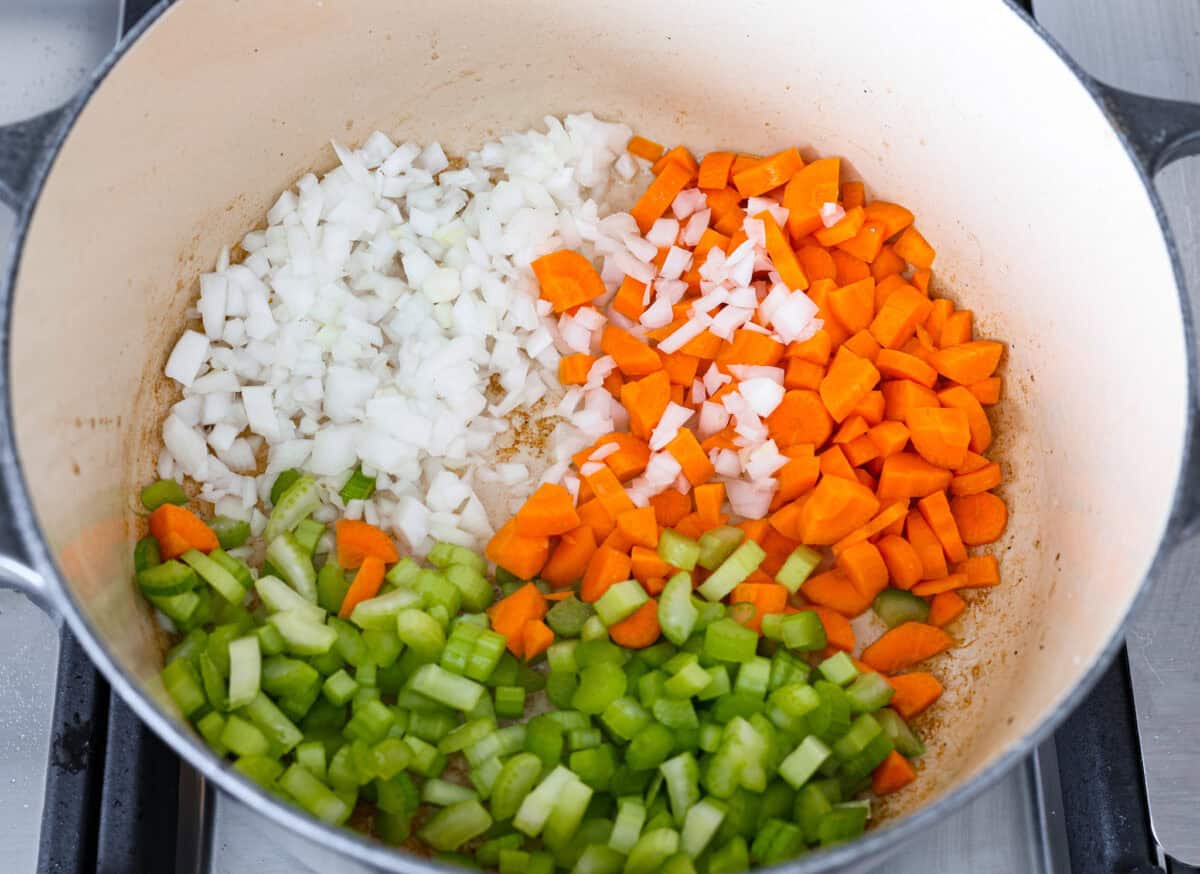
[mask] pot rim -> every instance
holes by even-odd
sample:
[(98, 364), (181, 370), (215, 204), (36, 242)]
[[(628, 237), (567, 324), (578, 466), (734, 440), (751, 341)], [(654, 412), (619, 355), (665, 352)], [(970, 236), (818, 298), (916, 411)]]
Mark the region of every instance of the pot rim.
[[(84, 107), (118, 61), (171, 7), (175, 0), (160, 0), (108, 54), (77, 96), (61, 110), (56, 129), (34, 168), (29, 197), (18, 213), (5, 273), (0, 279), (0, 393), (3, 405), (0, 426), (0, 488), (27, 560), (43, 583), (45, 605), (62, 616), (93, 662), (140, 719), (206, 778), (240, 802), (303, 837), (379, 869), (408, 874), (424, 874), (432, 869), (449, 873), (462, 869), (390, 847), (349, 829), (324, 823), (297, 807), (279, 800), (220, 760), (195, 733), (157, 708), (124, 669), (114, 662), (66, 587), (36, 518), (16, 449), (10, 386), (10, 326), (15, 285), (30, 219), (59, 152)], [(1152, 180), (1125, 133), (1117, 126), (1097, 84), (1035, 19), (1011, 0), (1002, 0), (1045, 44), (1071, 72), (1109, 120), (1111, 129), (1138, 173), (1157, 220), (1173, 270), (1184, 330), (1188, 393), (1184, 443), (1168, 521), (1153, 560), (1119, 624), (1081, 678), (1033, 728), (967, 781), (911, 812), (847, 844), (813, 852), (777, 866), (756, 870), (808, 874), (839, 868), (869, 858), (881, 859), (902, 848), (907, 840), (981, 794), (1049, 738), (1061, 722), (1081, 704), (1122, 646), (1129, 618), (1144, 601), (1172, 547), (1186, 512), (1185, 476), (1196, 439), (1198, 368), (1192, 311), (1177, 246)]]

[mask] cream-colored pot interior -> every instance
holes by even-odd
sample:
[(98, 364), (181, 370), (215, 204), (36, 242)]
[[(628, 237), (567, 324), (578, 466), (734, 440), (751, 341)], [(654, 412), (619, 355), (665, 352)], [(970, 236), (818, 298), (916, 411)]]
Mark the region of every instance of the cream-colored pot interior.
[(767, 152), (797, 143), (807, 155), (842, 154), (874, 195), (908, 204), (938, 251), (937, 289), (976, 313), (977, 333), (1008, 342), (1006, 398), (994, 413), (1013, 518), (1000, 550), (1005, 583), (974, 601), (957, 633), (963, 645), (934, 663), (950, 691), (923, 726), (932, 745), (920, 780), (892, 806), (908, 809), (976, 775), (1050, 715), (1115, 633), (1154, 557), (1171, 504), (1185, 434), (1186, 360), (1180, 308), (1169, 255), (1140, 176), (1087, 91), (1036, 34), (1001, 2), (641, 2), (622, 0), (492, 2), (376, 0), (182, 0), (158, 21), (99, 86), (67, 139), (33, 215), (18, 278), (12, 325), (12, 394), (19, 453), (38, 520), (73, 600), (121, 672), (150, 692), (161, 657), (154, 627), (131, 582), (130, 545), (138, 530), (137, 491), (151, 476), (161, 412), (173, 393), (158, 377), (202, 271), (211, 268), (219, 248), (259, 223), (276, 194), (306, 170), (332, 166), (331, 138), (357, 144), (375, 128), (462, 152), (495, 133), (539, 124), (544, 115), (590, 110), (662, 142)]

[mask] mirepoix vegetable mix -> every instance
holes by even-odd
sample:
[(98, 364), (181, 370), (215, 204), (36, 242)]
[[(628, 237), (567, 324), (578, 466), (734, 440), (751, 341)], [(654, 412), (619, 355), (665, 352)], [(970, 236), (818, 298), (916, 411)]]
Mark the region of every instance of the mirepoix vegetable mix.
[[(376, 491), (374, 470), (360, 462), (335, 486), (293, 469), (271, 483), (269, 517), (254, 522), (192, 513), (180, 483), (161, 480), (142, 491), (151, 533), (135, 546), (136, 582), (180, 634), (161, 677), (168, 694), (209, 744), (247, 777), (330, 823), (359, 823), (388, 844), (417, 840), (447, 859), (502, 872), (732, 872), (777, 862), (860, 835), (872, 818), (872, 800), (912, 783), (925, 746), (909, 722), (938, 700), (943, 686), (918, 665), (955, 645), (949, 627), (967, 606), (959, 591), (999, 584), (998, 561), (967, 550), (999, 539), (1007, 520), (985, 407), (999, 401), (1001, 343), (972, 340), (972, 314), (930, 294), (934, 253), (903, 206), (867, 198), (863, 183), (841, 180), (837, 158), (805, 162), (794, 148), (766, 157), (712, 151), (702, 161), (635, 136), (628, 147), (656, 176), (627, 217), (650, 249), (615, 278), (569, 248), (534, 259), (530, 266), (565, 347), (558, 378), (591, 418), (613, 426), (573, 456), (566, 475), (540, 485), (479, 552), (441, 541), (422, 557), (403, 554), (388, 530), (347, 517), (327, 527), (328, 507), (363, 506)], [(868, 613), (869, 645), (861, 646), (850, 620)]]

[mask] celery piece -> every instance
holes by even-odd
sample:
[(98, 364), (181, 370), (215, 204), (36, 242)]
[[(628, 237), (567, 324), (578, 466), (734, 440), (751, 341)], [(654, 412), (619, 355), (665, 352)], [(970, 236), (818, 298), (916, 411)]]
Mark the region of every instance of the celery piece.
[(562, 789), (554, 801), (553, 806), (542, 833), (542, 840), (547, 847), (556, 848), (564, 846), (577, 831), (583, 819), (594, 793), (593, 789), (581, 780), (576, 778), (568, 782)]
[(833, 751), (839, 760), (843, 762), (853, 758), (863, 752), (871, 741), (882, 733), (882, 729), (878, 722), (869, 714), (861, 714), (852, 723), (845, 735), (833, 744)]
[(643, 728), (650, 722), (651, 716), (635, 699), (628, 697), (621, 697), (612, 702), (602, 713), (601, 720), (613, 736), (623, 741), (629, 741)]
[(684, 818), (681, 833), (681, 849), (690, 857), (695, 859), (703, 852), (715, 836), (725, 818), (728, 809), (725, 804), (715, 799), (707, 798), (697, 802), (688, 809)]
[(540, 714), (529, 721), (523, 746), (526, 751), (536, 756), (546, 768), (560, 764), (565, 746), (565, 733), (562, 727), (553, 720), (549, 714)]
[(611, 585), (607, 590), (594, 604), (596, 614), (607, 628), (629, 617), (644, 605), (649, 599), (644, 588), (635, 580), (627, 580)]
[(734, 693), (764, 697), (769, 685), (771, 669), (771, 661), (761, 656), (755, 656), (740, 665), (733, 689)]
[(479, 800), (478, 793), (470, 788), (437, 778), (426, 780), (421, 789), (421, 802), (442, 807), (465, 801)]
[(188, 504), (188, 498), (182, 486), (174, 480), (163, 479), (155, 482), (143, 489), (140, 496), (143, 506), (150, 511), (154, 511), (164, 504), (171, 504), (182, 506)]
[(818, 614), (810, 609), (786, 616), (781, 623), (781, 635), (784, 645), (791, 649), (806, 652), (824, 649), (827, 644), (826, 632)]
[(601, 663), (587, 666), (579, 673), (579, 685), (571, 698), (571, 707), (590, 715), (599, 715), (614, 701), (623, 696), (626, 690), (627, 679), (622, 669), (613, 663)]
[(745, 538), (745, 533), (742, 529), (727, 525), (718, 527), (705, 532), (699, 539), (700, 552), (698, 562), (701, 567), (711, 571), (715, 570), (729, 557)]
[(928, 601), (907, 591), (888, 587), (878, 594), (873, 603), (873, 610), (890, 629), (909, 621), (926, 622), (929, 616), (930, 606)]
[(809, 735), (784, 759), (779, 768), (780, 775), (795, 789), (800, 789), (815, 773), (831, 754), (830, 748), (814, 735)]
[(402, 612), (419, 606), (422, 600), (420, 595), (414, 590), (399, 588), (357, 603), (351, 613), (350, 622), (362, 629), (372, 628), (385, 629), (396, 629), (397, 617)]
[(547, 678), (546, 695), (550, 702), (557, 707), (570, 707), (579, 687), (579, 676), (575, 673), (556, 672), (552, 671)]
[(457, 565), (467, 567), (483, 574), (486, 570), (486, 561), (483, 556), (463, 546), (447, 542), (437, 542), (427, 556), (429, 563), (443, 570), (451, 566)]
[(810, 547), (801, 545), (793, 551), (775, 576), (776, 581), (787, 588), (791, 594), (795, 594), (820, 563), (821, 559), (820, 553)]
[(473, 612), (482, 611), (492, 604), (494, 597), (494, 590), (482, 573), (474, 567), (462, 564), (453, 564), (443, 570), (445, 578), (459, 591), (461, 604), (464, 608)]
[(402, 642), (421, 660), (429, 663), (436, 662), (445, 644), (445, 635), (440, 625), (426, 613), (415, 609), (402, 609), (396, 615), (396, 628)]
[(754, 659), (759, 636), (752, 630), (744, 627), (728, 618), (714, 622), (705, 629), (704, 646), (703, 651), (708, 657), (721, 661), (741, 663)]
[(560, 640), (550, 646), (547, 651), (547, 660), (550, 671), (557, 671), (565, 673), (578, 673), (579, 667), (576, 657), (577, 640)]
[(222, 515), (217, 515), (209, 522), (209, 526), (217, 536), (220, 548), (224, 550), (234, 549), (242, 546), (250, 539), (251, 531), (249, 522), (241, 519), (237, 519)]
[(227, 717), (220, 739), (222, 744), (230, 751), (239, 756), (266, 755), (270, 749), (270, 744), (265, 734), (254, 725), (236, 715), (232, 714)]
[(285, 581), (306, 600), (315, 604), (317, 600), (317, 575), (310, 555), (291, 532), (283, 532), (268, 542), (266, 558), (282, 574)]
[(598, 615), (592, 615), (585, 622), (581, 630), (580, 635), (581, 639), (585, 641), (599, 641), (608, 642), (608, 636), (607, 627)]
[(314, 478), (307, 476), (299, 476), (273, 501), (274, 505), (263, 534), (263, 539), (269, 544), (282, 534), (292, 531), (300, 521), (318, 509), (320, 505), (320, 493)]
[(862, 674), (845, 690), (852, 710), (857, 713), (874, 712), (885, 706), (895, 694), (895, 689), (882, 675), (873, 672)]
[(657, 768), (669, 757), (674, 748), (675, 739), (670, 729), (658, 723), (650, 723), (641, 729), (632, 739), (626, 749), (625, 757), (626, 765), (635, 770), (648, 770)]
[(363, 473), (361, 463), (355, 469), (339, 491), (339, 494), (345, 504), (353, 500), (367, 500), (374, 494), (376, 486), (376, 478), (367, 476)]
[(628, 854), (636, 843), (646, 819), (646, 809), (640, 797), (635, 796), (618, 799), (618, 811), (608, 843), (609, 847), (623, 854)]
[(434, 664), (421, 665), (410, 681), (411, 687), (416, 691), (442, 704), (464, 712), (474, 708), (480, 695), (484, 693), (484, 687), (475, 681), (451, 673)]
[(708, 578), (698, 589), (699, 594), (713, 602), (721, 601), (739, 584), (758, 568), (766, 557), (766, 553), (755, 541), (747, 540), (735, 549), (729, 556)]
[(786, 685), (806, 682), (811, 674), (811, 670), (808, 664), (785, 649), (779, 647), (772, 658), (769, 685), (769, 689), (773, 691)]
[(195, 571), (185, 564), (175, 560), (169, 561), (146, 568), (137, 574), (137, 581), (142, 592), (147, 596), (164, 597), (182, 594), (191, 590), (198, 584), (199, 579)]
[(695, 568), (700, 556), (701, 548), (696, 541), (672, 529), (663, 529), (660, 534), (657, 550), (660, 557), (669, 564), (682, 571), (691, 571)]
[[(568, 785), (578, 782), (577, 777), (568, 769), (560, 765), (556, 767), (531, 791), (524, 795), (513, 818), (513, 827), (531, 837), (540, 835), (552, 813), (555, 802)], [(493, 790), (493, 804), (495, 804), (496, 790)], [(536, 764), (540, 772), (540, 759)]]
[(307, 600), (277, 577), (266, 575), (255, 581), (254, 587), (261, 601), (270, 613), (289, 612), (303, 613), (313, 624), (324, 623), (326, 611), (317, 605)]
[(665, 861), (679, 850), (679, 833), (669, 827), (645, 831), (627, 857), (624, 869), (625, 874), (657, 874), (661, 869)]
[(579, 637), (586, 622), (593, 614), (593, 608), (572, 595), (554, 604), (547, 613), (545, 619), (547, 624), (559, 638), (574, 638)]
[(386, 583), (393, 587), (408, 587), (414, 582), (421, 569), (420, 565), (410, 557), (405, 556), (390, 568), (385, 576)]
[(258, 637), (253, 634), (230, 641), (229, 647), (230, 673), (228, 691), (228, 706), (232, 709), (237, 709), (251, 702), (259, 693), (262, 663)]
[(849, 840), (859, 836), (864, 832), (870, 810), (860, 805), (848, 805), (840, 804), (834, 806), (833, 810), (823, 816), (817, 827), (817, 840), (823, 847)]
[(818, 669), (825, 679), (842, 687), (847, 686), (859, 676), (859, 672), (852, 659), (847, 653), (839, 651), (818, 664)]
[(292, 534), (296, 541), (308, 556), (312, 558), (322, 537), (326, 531), (326, 526), (312, 519), (303, 519), (296, 527)]
[(669, 579), (660, 596), (658, 611), (659, 624), (665, 637), (677, 646), (682, 645), (688, 638), (695, 627), (698, 613), (692, 599), (692, 580), (688, 573), (677, 573)]
[(296, 482), (300, 479), (302, 474), (299, 470), (292, 468), (280, 472), (273, 483), (269, 495), (269, 499), (272, 505), (276, 505), (284, 493)]
[(152, 536), (146, 536), (137, 541), (134, 550), (134, 567), (135, 575), (147, 569), (158, 565), (162, 563), (161, 555), (157, 540)]
[(897, 752), (907, 757), (919, 756), (925, 754), (925, 746), (919, 737), (896, 711), (886, 707), (874, 713), (874, 717), (885, 733), (891, 740)]
[(693, 755), (685, 752), (663, 762), (659, 768), (665, 779), (670, 807), (676, 826), (682, 826), (689, 809), (700, 800), (699, 767)]
[(287, 651), (297, 655), (315, 656), (328, 652), (337, 640), (337, 632), (328, 626), (314, 622), (310, 615), (300, 611), (291, 610), (270, 615), (269, 622), (275, 627), (286, 643)]
[(242, 708), (241, 712), (257, 725), (273, 744), (284, 752), (290, 751), (305, 738), (303, 734), (289, 718), (261, 691), (253, 700)]
[(180, 658), (168, 663), (161, 673), (161, 679), (168, 693), (185, 717), (189, 718), (203, 709), (207, 702), (200, 676), (190, 660), (185, 658)]
[(509, 719), (517, 719), (523, 715), (525, 704), (525, 690), (518, 686), (502, 686), (496, 688), (494, 695), (495, 699), (495, 711), (499, 717)]

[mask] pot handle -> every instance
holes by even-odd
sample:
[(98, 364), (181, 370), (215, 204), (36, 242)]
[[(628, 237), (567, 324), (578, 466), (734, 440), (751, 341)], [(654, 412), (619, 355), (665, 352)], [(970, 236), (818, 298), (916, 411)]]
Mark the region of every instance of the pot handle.
[(40, 162), (48, 158), (50, 144), (67, 114), (68, 106), (63, 106), (26, 120), (5, 126), (0, 126), (0, 201), (17, 212), (21, 212), (30, 198)]

